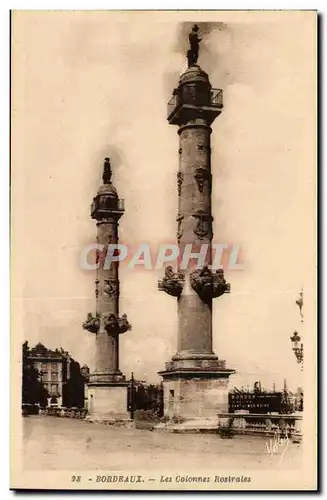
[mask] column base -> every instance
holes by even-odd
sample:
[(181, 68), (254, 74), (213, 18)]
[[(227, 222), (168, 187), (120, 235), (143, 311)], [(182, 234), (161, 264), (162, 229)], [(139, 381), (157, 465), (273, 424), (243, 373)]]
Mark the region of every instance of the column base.
[(187, 433), (212, 433), (216, 434), (218, 430), (218, 416), (210, 418), (195, 418), (187, 420), (183, 422), (177, 423), (174, 419), (167, 422), (158, 424), (154, 430), (161, 432)]
[(89, 382), (88, 386), (97, 385), (122, 385), (122, 386), (126, 385), (126, 380), (124, 375), (119, 371), (114, 372), (100, 371), (96, 371), (90, 374)]
[(87, 422), (96, 422), (105, 423), (109, 425), (124, 426), (132, 426), (132, 421), (129, 413), (127, 410), (127, 384), (122, 382), (114, 384), (112, 381), (110, 384), (92, 382), (88, 384), (88, 414), (85, 420)]
[(201, 372), (224, 373), (230, 375), (236, 371), (226, 368), (226, 361), (218, 359), (218, 358), (215, 354), (179, 353), (172, 357), (172, 361), (165, 363), (165, 370), (158, 373), (164, 377), (176, 372), (196, 372), (203, 373)]

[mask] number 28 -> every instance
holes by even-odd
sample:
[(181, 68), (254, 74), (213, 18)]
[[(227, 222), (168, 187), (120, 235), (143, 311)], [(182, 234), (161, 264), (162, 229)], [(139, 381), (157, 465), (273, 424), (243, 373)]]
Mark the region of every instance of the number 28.
[(80, 482), (81, 480), (81, 476), (77, 476), (73, 475), (71, 478), (71, 482)]

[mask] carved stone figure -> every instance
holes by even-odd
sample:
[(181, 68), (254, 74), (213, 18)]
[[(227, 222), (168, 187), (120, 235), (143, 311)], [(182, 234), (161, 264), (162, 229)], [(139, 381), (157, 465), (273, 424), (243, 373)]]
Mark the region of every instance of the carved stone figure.
[(129, 322), (128, 323), (127, 315), (125, 314), (124, 313), (120, 319), (117, 314), (111, 313), (107, 313), (103, 315), (104, 325), (104, 327), (109, 335), (117, 335), (121, 333), (125, 333), (126, 331), (131, 330), (131, 326)]
[(183, 235), (182, 222), (184, 218), (184, 216), (183, 215), (179, 215), (176, 220), (177, 220), (178, 227), (177, 228), (177, 240), (179, 244), (180, 242), (180, 240)]
[(201, 193), (203, 192), (205, 183), (208, 182), (208, 183), (210, 187), (210, 174), (208, 170), (206, 168), (202, 167), (197, 167), (195, 170), (194, 177), (197, 183), (199, 190)]
[(203, 144), (197, 144), (197, 150), (201, 151), (205, 151), (209, 153), (211, 152), (211, 147), (207, 145)]
[(112, 172), (110, 162), (110, 160), (107, 156), (104, 161), (103, 179), (103, 183), (106, 184), (110, 184), (111, 182)]
[(117, 333), (118, 335), (118, 322), (117, 315), (113, 313), (106, 313), (104, 314), (103, 315), (103, 321), (104, 327), (108, 334), (112, 334)]
[(208, 267), (209, 266), (204, 266), (202, 270), (197, 270), (193, 271), (190, 275), (190, 283), (192, 287), (204, 301), (217, 297), (230, 292), (230, 286), (224, 278), (224, 273), (222, 269), (220, 269), (213, 273)]
[(182, 185), (184, 178), (184, 176), (182, 172), (178, 172), (177, 175), (177, 179), (178, 193), (179, 197), (181, 194)]
[(98, 332), (100, 325), (100, 319), (98, 315), (95, 316), (95, 317), (91, 314), (93, 313), (88, 313), (86, 321), (82, 324), (83, 328), (84, 329), (92, 333), (98, 333)]
[(212, 233), (212, 216), (209, 214), (204, 213), (204, 212), (199, 211), (195, 213), (194, 212), (193, 217), (198, 220), (197, 221), (196, 225), (193, 231), (196, 236), (200, 239), (209, 238), (207, 239), (212, 239), (213, 234)]
[(199, 54), (199, 44), (201, 40), (198, 36), (199, 27), (195, 24), (192, 28), (191, 32), (189, 34), (189, 38), (190, 48), (187, 52), (188, 66), (190, 66), (197, 63), (198, 58)]
[(109, 280), (104, 280), (104, 289), (103, 287), (104, 294), (105, 294), (110, 297), (114, 297), (118, 295), (119, 285), (117, 281), (108, 279)]
[(131, 330), (131, 325), (128, 321), (127, 316), (128, 315), (124, 314), (118, 319), (119, 329), (119, 333), (124, 333), (127, 331)]
[(181, 271), (174, 272), (172, 266), (167, 266), (165, 270), (165, 275), (163, 279), (158, 281), (158, 288), (160, 291), (164, 291), (168, 294), (177, 297), (181, 295), (183, 289), (185, 278), (184, 273)]
[(99, 281), (97, 278), (95, 281), (95, 295), (97, 299), (99, 296)]
[(224, 277), (224, 273), (223, 269), (217, 269), (213, 275), (213, 298), (218, 297), (224, 294), (225, 293), (230, 293), (231, 288), (229, 283), (227, 283)]

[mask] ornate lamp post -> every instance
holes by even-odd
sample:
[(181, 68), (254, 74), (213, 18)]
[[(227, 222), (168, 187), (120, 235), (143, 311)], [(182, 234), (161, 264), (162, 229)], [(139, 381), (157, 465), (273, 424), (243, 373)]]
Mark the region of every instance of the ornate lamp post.
[[(298, 363), (301, 364), (301, 370), (303, 370), (303, 362), (304, 356), (303, 341), (301, 344), (301, 338), (298, 332), (294, 331), (293, 335), (290, 337), (292, 344), (292, 349), (294, 353)], [(301, 320), (302, 325), (304, 323), (303, 308), (304, 301), (303, 300), (303, 287), (302, 287), (298, 297), (295, 302), (296, 302), (296, 304), (299, 308)]]
[(301, 370), (303, 370), (303, 360), (304, 356), (303, 349), (303, 343), (300, 343), (301, 339), (301, 338), (297, 331), (294, 331), (293, 335), (290, 337), (292, 344), (292, 349), (294, 353), (297, 360), (297, 362), (301, 364)]
[[(292, 349), (298, 364), (300, 364), (301, 368), (301, 372), (303, 371), (304, 359), (304, 346), (302, 341), (301, 343), (301, 337), (296, 329), (290, 338), (292, 345)], [(301, 321), (301, 325), (300, 327), (303, 335), (304, 316), (303, 313), (303, 286), (295, 302), (299, 309)], [(302, 412), (303, 410), (303, 392), (302, 383), (297, 389), (295, 406), (295, 410)], [(301, 380), (304, 377), (300, 377)]]

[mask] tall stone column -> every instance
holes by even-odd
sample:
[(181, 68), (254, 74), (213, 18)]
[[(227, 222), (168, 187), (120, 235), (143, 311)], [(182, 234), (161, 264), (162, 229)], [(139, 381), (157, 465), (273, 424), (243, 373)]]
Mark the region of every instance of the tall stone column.
[(212, 123), (222, 110), (222, 91), (212, 88), (207, 74), (197, 64), (198, 50), (197, 25), (190, 34), (190, 49), (187, 54), (189, 66), (185, 73), (181, 75), (178, 87), (173, 91), (173, 96), (168, 105), (168, 123), (178, 126), (179, 142), (179, 170), (177, 174), (178, 200), (177, 233), (180, 255), (185, 257), (188, 251), (195, 253), (202, 253), (204, 257), (201, 264), (194, 260), (185, 267), (186, 261), (181, 260), (175, 272), (170, 265), (166, 270), (164, 278), (158, 282), (159, 289), (178, 298), (178, 328), (177, 351), (161, 374), (164, 381), (165, 412), (167, 416), (191, 420), (208, 420), (217, 421), (217, 413), (228, 411), (228, 378), (235, 371), (226, 367), (226, 362), (215, 355), (212, 348), (212, 299), (230, 291), (230, 285), (225, 281), (222, 269), (212, 270), (212, 236), (211, 185), (212, 185), (210, 140)]
[(104, 251), (97, 253), (97, 270), (95, 284), (96, 308), (95, 317), (90, 312), (83, 325), (85, 329), (95, 334), (95, 371), (90, 374), (88, 386), (88, 401), (89, 419), (100, 421), (125, 421), (130, 419), (127, 411), (127, 384), (124, 376), (119, 369), (119, 335), (131, 329), (126, 315), (119, 316), (119, 287), (118, 262), (111, 263), (107, 255), (112, 255), (114, 247), (109, 246), (118, 244), (118, 221), (124, 212), (124, 205), (123, 200), (119, 199), (116, 190), (112, 184), (111, 179), (112, 174), (109, 159), (106, 157), (104, 166), (103, 183), (93, 201), (91, 208), (91, 215), (97, 222), (97, 242)]

